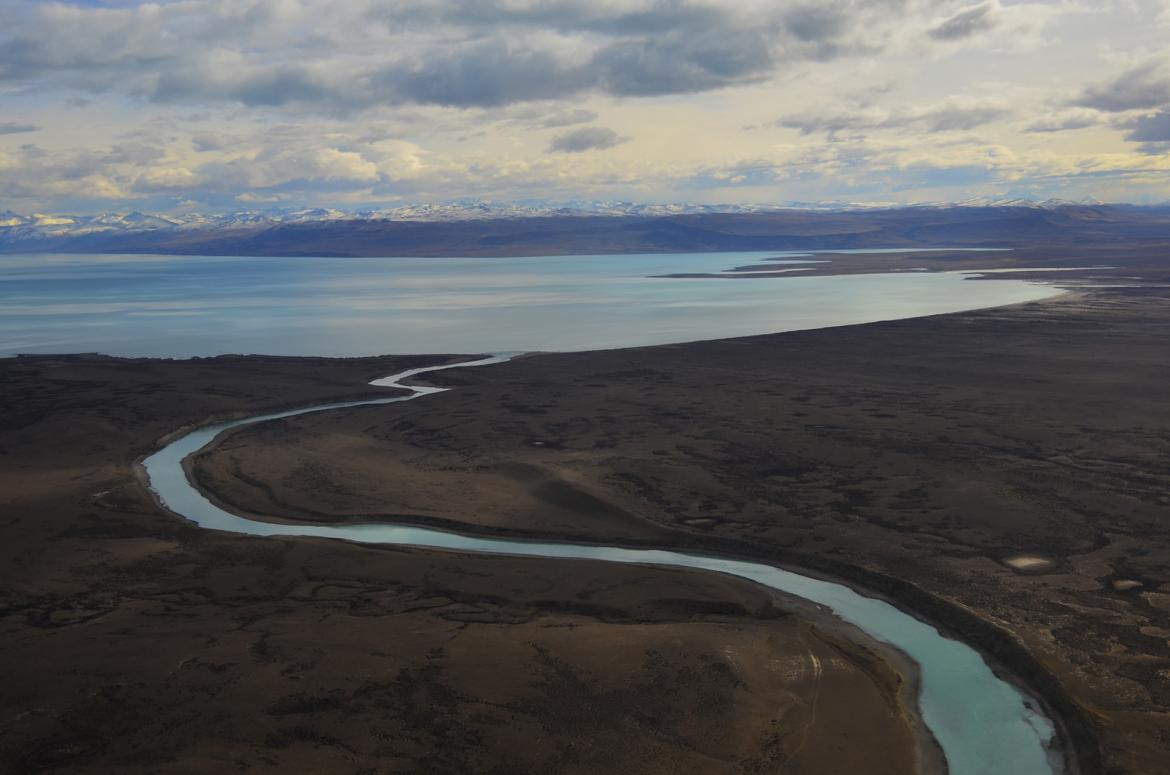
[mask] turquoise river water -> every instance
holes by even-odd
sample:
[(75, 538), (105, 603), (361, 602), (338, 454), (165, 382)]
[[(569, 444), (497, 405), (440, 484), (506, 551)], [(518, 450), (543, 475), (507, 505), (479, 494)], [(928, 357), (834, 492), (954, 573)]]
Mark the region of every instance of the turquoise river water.
[[(92, 352), (131, 356), (185, 357), (235, 353), (346, 356), (394, 353), (562, 351), (625, 347), (778, 332), (928, 315), (1035, 300), (1057, 293), (1053, 288), (1014, 280), (972, 281), (959, 274), (915, 272), (834, 277), (799, 277), (816, 255), (770, 252), (472, 259), (379, 259), (52, 255), (0, 255), (0, 354)], [(186, 479), (183, 460), (232, 428), (308, 412), (411, 400), (441, 389), (410, 384), (411, 396), (315, 406), (204, 427), (179, 437), (142, 462), (158, 499), (174, 512), (206, 528), (263, 536), (311, 536), (449, 550), (674, 566), (733, 575), (815, 603), (908, 655), (921, 667), (920, 713), (955, 775), (1050, 775), (1062, 767), (1054, 749), (1055, 725), (1023, 691), (994, 673), (978, 652), (889, 603), (840, 584), (761, 563), (672, 551), (493, 539), (393, 524), (284, 525), (229, 513), (212, 504)], [(714, 273), (764, 261), (791, 271), (785, 279), (667, 279), (653, 276), (671, 273)], [(374, 382), (389, 387), (433, 370), (502, 362), (508, 355), (405, 372)]]
[(290, 525), (261, 521), (226, 512), (208, 500), (188, 479), (182, 461), (212, 442), (219, 434), (235, 428), (309, 412), (399, 402), (442, 392), (443, 388), (403, 383), (407, 380), (436, 370), (492, 364), (509, 360), (508, 354), (451, 365), (408, 370), (371, 383), (382, 387), (406, 387), (414, 391), (410, 396), (327, 404), (248, 418), (197, 429), (175, 440), (142, 462), (151, 486), (162, 503), (176, 513), (206, 528), (262, 536), (312, 536), (370, 543), (407, 545), (453, 551), (598, 560), (608, 562), (685, 567), (736, 576), (826, 607), (837, 616), (908, 655), (920, 668), (919, 710), (921, 718), (941, 748), (951, 775), (1051, 775), (1063, 769), (1055, 746), (1055, 724), (1019, 688), (995, 674), (977, 651), (886, 601), (863, 594), (848, 586), (761, 563), (685, 552), (532, 541), (510, 541), (394, 524), (355, 524), (335, 526)]

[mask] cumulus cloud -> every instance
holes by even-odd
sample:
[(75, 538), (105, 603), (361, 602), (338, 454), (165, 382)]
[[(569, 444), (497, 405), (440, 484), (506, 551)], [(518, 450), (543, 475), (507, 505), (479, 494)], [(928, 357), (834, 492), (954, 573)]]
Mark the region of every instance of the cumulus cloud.
[(1170, 64), (1163, 60), (1155, 60), (1130, 69), (1105, 84), (1088, 88), (1075, 102), (1079, 105), (1107, 112), (1122, 112), (1132, 110), (1156, 108), (1170, 103)]
[(187, 189), (197, 180), (197, 176), (190, 170), (184, 167), (174, 166), (176, 167), (161, 167), (148, 169), (136, 177), (133, 183), (133, 190), (141, 192), (155, 192)]
[[(6, 32), (0, 39), (0, 83), (51, 85), (88, 93), (122, 92), (162, 102), (235, 103), (255, 107), (298, 107), (340, 113), (409, 102), (460, 107), (495, 107), (520, 102), (563, 98), (586, 92), (637, 97), (695, 93), (759, 81), (787, 64), (874, 53), (896, 44), (896, 38), (922, 31), (929, 5), (918, 0), (840, 0), (769, 2), (718, 0), (605, 0), (452, 0), (440, 3), (406, 0), (339, 3), (323, 0), (185, 0), (181, 2), (112, 8), (43, 3), (17, 4), (5, 10)], [(994, 1), (960, 11), (929, 31), (932, 38), (955, 39), (990, 26), (999, 6)]]
[[(1170, 75), (1160, 58), (1072, 96), (1055, 94), (1045, 72), (1032, 77), (1028, 59), (1040, 45), (1060, 46), (1067, 80), (1098, 72), (1113, 54), (1093, 44), (1108, 39), (1116, 50), (1160, 50), (1155, 36), (1142, 43), (1127, 31), (1153, 19), (1147, 1), (1117, 0), (1107, 11), (1086, 0), (221, 0), (31, 2), (0, 0), (0, 82), (7, 122), (0, 122), (0, 197), (11, 203), (93, 202), (109, 199), (149, 210), (148, 202), (311, 202), (324, 205), (415, 197), (574, 198), (594, 194), (662, 200), (699, 188), (707, 195), (810, 198), (871, 190), (882, 196), (897, 184), (944, 186), (1039, 174), (1037, 168), (981, 143), (970, 131), (993, 125), (995, 139), (1028, 155), (1044, 144), (1079, 154), (1077, 134), (1021, 141), (1023, 131), (1053, 133), (1100, 125), (1133, 143), (1100, 166), (1114, 165), (1164, 147), (1161, 115), (1170, 111)], [(745, 123), (764, 127), (769, 114), (797, 132), (734, 132)], [(930, 102), (941, 88), (970, 96)], [(66, 128), (83, 118), (94, 123), (82, 133)], [(892, 92), (865, 87), (894, 81)], [(1072, 15), (1098, 13), (1092, 25)]]
[(759, 79), (773, 69), (775, 56), (772, 40), (763, 30), (725, 28), (712, 30), (696, 36), (678, 34), (671, 36), (616, 42), (599, 50), (592, 58), (589, 68), (602, 90), (618, 96), (653, 96), (706, 91)]
[(1125, 139), (1132, 142), (1153, 143), (1159, 143), (1170, 142), (1170, 111), (1162, 111), (1140, 117), (1127, 124), (1130, 130)]
[(249, 190), (258, 194), (294, 190), (334, 191), (366, 187), (384, 179), (383, 173), (376, 160), (360, 152), (332, 147), (314, 147), (291, 137), (275, 137), (268, 143), (243, 153), (225, 156), (204, 163), (196, 167), (201, 187), (223, 190)]
[(599, 150), (611, 148), (627, 140), (611, 129), (600, 127), (584, 127), (579, 129), (567, 132), (554, 137), (549, 146), (549, 150), (555, 152), (576, 153), (591, 150)]
[(302, 174), (311, 179), (340, 180), (367, 182), (376, 180), (381, 176), (377, 164), (354, 151), (345, 151), (334, 148), (324, 148), (316, 151), (307, 164), (302, 167)]
[(136, 142), (116, 144), (100, 149), (49, 152), (29, 145), (14, 153), (0, 176), (0, 197), (12, 200), (63, 197), (72, 200), (124, 199), (168, 195), (236, 199), (242, 191), (261, 197), (311, 197), (318, 194), (336, 196), (418, 177), (425, 168), (424, 153), (417, 145), (401, 140), (386, 139), (365, 143), (354, 140), (334, 145), (322, 137), (321, 127), (311, 126), (269, 126), (253, 134), (242, 133), (192, 156), (191, 147), (198, 144), (198, 138), (175, 138), (171, 146), (145, 137)]
[(459, 51), (453, 51), (445, 58), (436, 57), (417, 62), (391, 65), (378, 71), (372, 79), (373, 89), (391, 103), (407, 102), (460, 107), (493, 107), (531, 100), (553, 99), (580, 92), (589, 85), (588, 74), (580, 68), (568, 66), (550, 52), (484, 43)]

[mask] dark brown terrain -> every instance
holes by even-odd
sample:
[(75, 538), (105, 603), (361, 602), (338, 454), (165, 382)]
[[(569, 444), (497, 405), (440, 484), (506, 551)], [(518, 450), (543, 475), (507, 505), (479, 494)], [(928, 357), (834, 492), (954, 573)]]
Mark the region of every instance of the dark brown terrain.
[(96, 356), (34, 357), (0, 360), (0, 732), (0, 772), (213, 773), (232, 771), (287, 773), (415, 772), (442, 773), (742, 772), (749, 771), (906, 773), (918, 759), (911, 666), (813, 611), (730, 579), (686, 572), (367, 547), (329, 541), (257, 539), (200, 530), (159, 509), (134, 475), (133, 462), (179, 427), (216, 417), (366, 394), (368, 379), (441, 358), (126, 360)]
[[(1072, 276), (1082, 289), (1059, 299), (1007, 308), (853, 327), (643, 349), (529, 357), (503, 365), (435, 376), (459, 389), (418, 402), (333, 415), (312, 415), (243, 430), (198, 462), (197, 479), (226, 502), (289, 520), (395, 519), (500, 533), (695, 547), (781, 560), (834, 573), (889, 593), (983, 646), (1048, 698), (1066, 719), (1087, 772), (1160, 773), (1170, 759), (1170, 298), (1165, 249), (1157, 248), (1136, 259), (1122, 251), (1085, 251), (1076, 262), (1119, 267)], [(1035, 266), (1044, 256), (1024, 253), (1017, 266)]]
[[(1015, 257), (895, 255), (868, 262), (838, 256), (835, 271), (1105, 265), (1066, 276), (1078, 293), (1042, 303), (890, 323), (632, 350), (541, 356), (434, 376), (456, 390), (420, 401), (305, 416), (238, 431), (198, 462), (195, 473), (222, 500), (286, 520), (394, 519), (498, 533), (700, 548), (802, 565), (884, 592), (982, 648), (1054, 706), (1086, 773), (1162, 773), (1170, 756), (1170, 448), (1170, 254), (1161, 244), (1019, 252)], [(907, 772), (915, 767), (911, 666), (809, 609), (732, 580), (686, 572), (364, 547), (319, 540), (259, 539), (200, 531), (155, 506), (132, 465), (175, 429), (216, 417), (367, 394), (366, 380), (434, 359), (217, 358), (182, 362), (39, 356), (0, 361), (0, 643), (0, 771), (209, 772), (246, 768), (274, 772)]]

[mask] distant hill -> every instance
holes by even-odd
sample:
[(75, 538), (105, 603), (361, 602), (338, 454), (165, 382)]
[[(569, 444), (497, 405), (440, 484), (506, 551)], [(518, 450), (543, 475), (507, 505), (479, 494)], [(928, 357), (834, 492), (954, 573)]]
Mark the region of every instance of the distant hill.
[(174, 217), (130, 213), (80, 217), (0, 213), (0, 252), (150, 253), (265, 256), (471, 256), (757, 250), (791, 250), (918, 247), (1004, 247), (1041, 242), (1055, 245), (1093, 242), (1170, 241), (1170, 207), (1065, 203), (981, 203), (861, 209), (819, 206), (815, 209), (746, 207), (607, 205), (589, 208), (500, 208), (486, 205), (413, 208), (357, 213), (323, 210)]

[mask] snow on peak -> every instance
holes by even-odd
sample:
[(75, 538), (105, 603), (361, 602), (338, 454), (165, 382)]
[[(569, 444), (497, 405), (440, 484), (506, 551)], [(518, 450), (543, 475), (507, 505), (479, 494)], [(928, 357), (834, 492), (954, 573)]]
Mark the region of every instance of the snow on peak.
[(839, 212), (907, 207), (935, 208), (958, 207), (1022, 207), (1052, 210), (1072, 206), (1096, 206), (1101, 204), (1093, 198), (1076, 202), (1053, 199), (1040, 201), (1025, 197), (1014, 198), (976, 198), (958, 202), (921, 204), (830, 202), (790, 202), (782, 204), (753, 204), (719, 205), (680, 203), (636, 203), (627, 201), (579, 200), (555, 203), (533, 202), (509, 203), (475, 200), (465, 200), (446, 203), (419, 203), (348, 211), (322, 207), (275, 210), (248, 210), (219, 214), (192, 213), (165, 215), (134, 212), (75, 216), (38, 213), (23, 215), (8, 211), (0, 213), (0, 244), (86, 235), (179, 230), (223, 231), (263, 228), (281, 225), (347, 221), (413, 221), (446, 222), (495, 219), (555, 217), (664, 217), (693, 214), (735, 214), (795, 211)]

